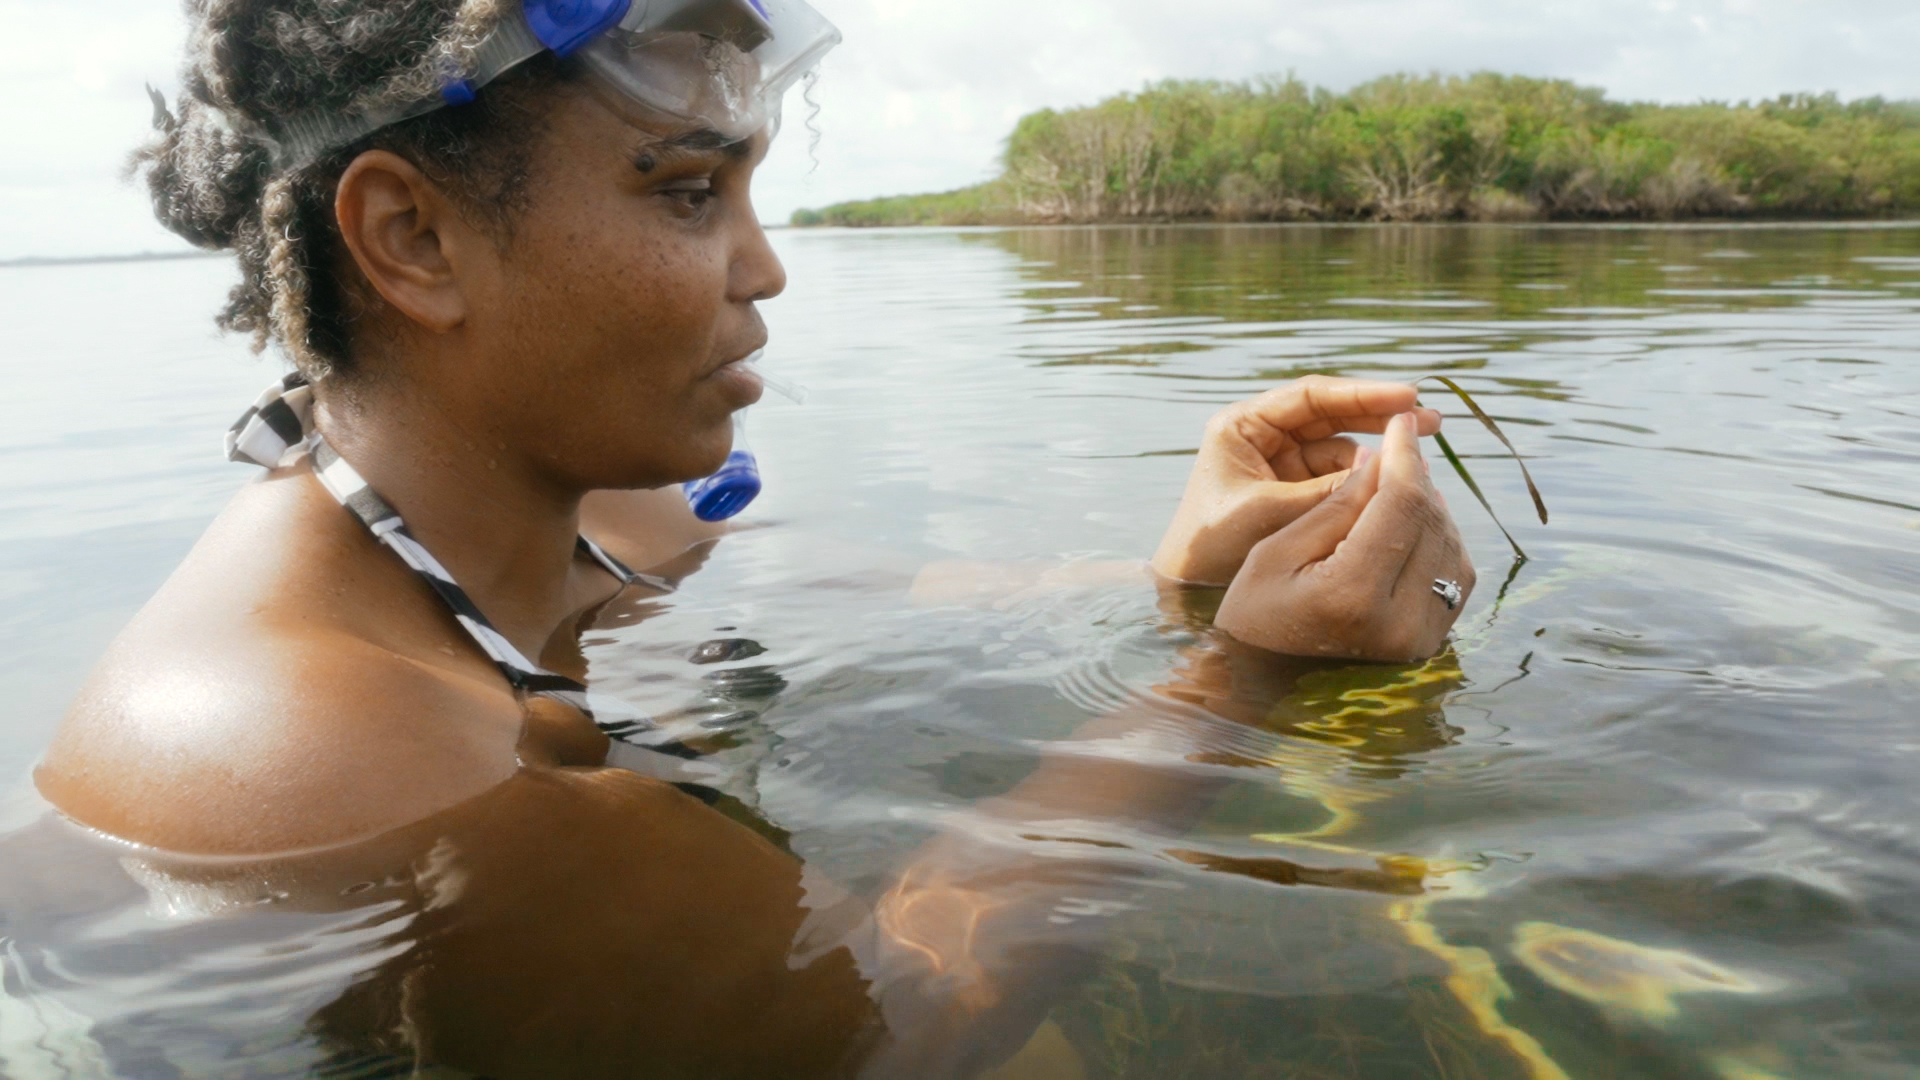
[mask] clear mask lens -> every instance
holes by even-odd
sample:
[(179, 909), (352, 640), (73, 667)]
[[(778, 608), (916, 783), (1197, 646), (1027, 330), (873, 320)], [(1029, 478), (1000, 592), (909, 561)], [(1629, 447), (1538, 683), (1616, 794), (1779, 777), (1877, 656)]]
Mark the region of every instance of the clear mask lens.
[(592, 72), (633, 102), (671, 118), (706, 125), (729, 139), (743, 139), (777, 121), (780, 102), (787, 90), (842, 39), (837, 29), (803, 0), (709, 0), (677, 3), (673, 0), (636, 0), (634, 10), (622, 25), (586, 45), (577, 53)]
[(780, 99), (840, 41), (840, 31), (803, 0), (633, 0), (607, 31), (621, 0), (535, 5), (529, 0), (524, 14), (510, 14), (478, 48), (472, 72), (450, 80), (437, 97), (359, 115), (320, 109), (287, 117), (274, 134), (274, 162), (281, 168), (299, 168), (326, 152), (396, 123), (448, 106), (469, 103), (479, 88), (550, 48), (562, 55), (574, 55), (628, 100), (669, 120), (702, 124), (735, 141), (780, 122)]

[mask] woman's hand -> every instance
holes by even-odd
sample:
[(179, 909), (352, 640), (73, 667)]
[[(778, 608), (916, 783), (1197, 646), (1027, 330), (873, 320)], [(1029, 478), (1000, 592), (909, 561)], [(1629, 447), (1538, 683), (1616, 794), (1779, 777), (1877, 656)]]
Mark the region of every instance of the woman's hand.
[[(1391, 418), (1380, 454), (1366, 457), (1329, 496), (1289, 525), (1255, 545), (1226, 594), (1214, 624), (1241, 641), (1280, 653), (1398, 662), (1422, 659), (1438, 652), (1474, 586), (1475, 574), (1453, 521), (1432, 483), (1417, 441), (1422, 419), (1411, 412)], [(1458, 583), (1460, 602), (1450, 603), (1435, 591), (1436, 580)]]
[(1224, 585), (1233, 579), (1254, 546), (1301, 517), (1340, 486), (1354, 460), (1358, 446), (1341, 432), (1380, 433), (1392, 416), (1412, 411), (1423, 436), (1440, 430), (1440, 414), (1415, 407), (1416, 391), (1408, 385), (1309, 375), (1283, 387), (1226, 408), (1211, 419), (1182, 500), (1151, 564), (1158, 573), (1180, 581)]

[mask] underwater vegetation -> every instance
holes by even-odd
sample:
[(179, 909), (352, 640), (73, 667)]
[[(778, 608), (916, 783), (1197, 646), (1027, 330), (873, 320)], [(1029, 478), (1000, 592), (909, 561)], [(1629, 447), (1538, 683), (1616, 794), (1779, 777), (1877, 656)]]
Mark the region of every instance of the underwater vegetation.
[(1920, 212), (1920, 103), (1794, 93), (1759, 102), (1670, 105), (1611, 101), (1602, 90), (1573, 82), (1484, 73), (1463, 76), (1395, 74), (1338, 95), (1288, 76), (1246, 81), (1166, 81), (1083, 108), (1032, 112), (1008, 136), (999, 178), (957, 191), (852, 202), (795, 213), (792, 224), (858, 226), (1065, 223), (1197, 219), (1236, 221), (1327, 220), (1429, 221), (1664, 220), (1705, 217), (1861, 217)]

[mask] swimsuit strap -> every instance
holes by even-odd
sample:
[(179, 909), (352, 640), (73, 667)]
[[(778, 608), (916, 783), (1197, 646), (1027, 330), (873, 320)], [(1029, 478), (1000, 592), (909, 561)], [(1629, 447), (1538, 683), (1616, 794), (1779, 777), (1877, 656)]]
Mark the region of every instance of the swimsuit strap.
[(227, 459), (271, 469), (279, 467), (306, 449), (309, 436), (315, 431), (311, 417), (313, 398), (309, 378), (294, 372), (267, 388), (226, 433), (224, 446)]
[[(395, 553), (429, 585), (479, 647), (494, 661), (514, 688), (531, 694), (555, 697), (586, 711), (585, 686), (574, 679), (546, 670), (528, 658), (492, 625), (450, 573), (410, 532), (400, 515), (317, 433), (310, 437), (315, 474), (325, 488), (379, 541)], [(623, 584), (631, 579), (631, 572), (622, 567), (614, 572)], [(583, 537), (580, 546), (588, 547)]]
[[(471, 638), (499, 668), (515, 691), (556, 699), (582, 712), (616, 739), (653, 729), (652, 723), (590, 695), (584, 683), (546, 669), (528, 658), (495, 628), (445, 567), (413, 536), (399, 514), (322, 437), (312, 422), (313, 396), (309, 379), (295, 372), (266, 390), (227, 434), (225, 442), (228, 459), (273, 468), (288, 464), (302, 452), (311, 452), (316, 477), (333, 497), (431, 587)], [(607, 570), (624, 586), (638, 583), (663, 592), (674, 592), (673, 583), (659, 576), (637, 573), (583, 535), (577, 537), (576, 550)], [(596, 704), (600, 713), (626, 714), (621, 720), (596, 716)]]

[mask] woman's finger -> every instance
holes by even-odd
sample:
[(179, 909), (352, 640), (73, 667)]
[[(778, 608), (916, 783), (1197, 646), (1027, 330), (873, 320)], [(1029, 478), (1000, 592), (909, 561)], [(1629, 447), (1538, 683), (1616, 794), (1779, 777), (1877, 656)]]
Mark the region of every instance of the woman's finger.
[[(1360, 449), (1359, 444), (1351, 439), (1339, 437), (1319, 440), (1303, 444), (1298, 449), (1298, 461), (1304, 470), (1305, 475), (1297, 478), (1324, 477), (1341, 472), (1351, 467)], [(1280, 472), (1280, 464), (1275, 462), (1276, 473)]]
[(1417, 394), (1413, 387), (1401, 383), (1316, 376), (1306, 376), (1228, 409), (1228, 413), (1251, 424), (1237, 425), (1269, 459), (1283, 450), (1286, 441), (1313, 442), (1345, 431), (1379, 431), (1379, 426), (1353, 426), (1367, 420), (1383, 422), (1386, 417), (1414, 408)]
[[(1297, 441), (1306, 442), (1328, 438), (1341, 433), (1378, 434), (1384, 431), (1392, 416), (1375, 415), (1345, 418), (1329, 418), (1308, 423), (1290, 433)], [(1416, 407), (1410, 410), (1417, 418), (1420, 436), (1430, 436), (1441, 430), (1443, 416), (1437, 410), (1421, 407)]]
[(1379, 455), (1377, 491), (1351, 529), (1351, 557), (1366, 562), (1366, 576), (1389, 587), (1398, 580), (1424, 534), (1448, 527), (1451, 523), (1430, 497), (1431, 490), (1419, 448), (1416, 417), (1405, 413), (1388, 425)]
[(1382, 482), (1384, 501), (1399, 504), (1399, 515), (1412, 530), (1402, 534), (1410, 546), (1406, 561), (1389, 591), (1390, 603), (1403, 614), (1399, 624), (1411, 635), (1403, 644), (1409, 656), (1427, 656), (1436, 652), (1459, 617), (1476, 580), (1463, 540), (1432, 483), (1426, 459), (1419, 454), (1418, 442), (1398, 431), (1388, 434), (1396, 452), (1386, 464)]
[[(1456, 530), (1450, 529), (1424, 535), (1395, 590), (1393, 602), (1407, 617), (1403, 624), (1418, 630), (1406, 644), (1408, 656), (1428, 656), (1438, 651), (1465, 608), (1476, 583), (1475, 573)], [(1449, 584), (1457, 588), (1457, 597), (1446, 588)]]
[(1256, 547), (1255, 555), (1263, 548), (1287, 552), (1293, 570), (1329, 558), (1348, 537), (1374, 498), (1380, 479), (1379, 454), (1369, 454), (1346, 474), (1344, 481), (1313, 508)]

